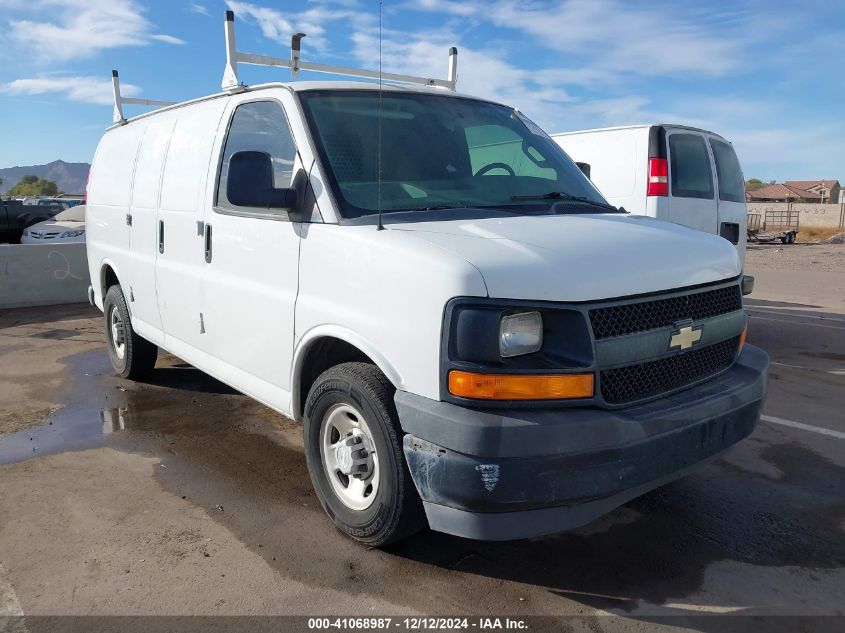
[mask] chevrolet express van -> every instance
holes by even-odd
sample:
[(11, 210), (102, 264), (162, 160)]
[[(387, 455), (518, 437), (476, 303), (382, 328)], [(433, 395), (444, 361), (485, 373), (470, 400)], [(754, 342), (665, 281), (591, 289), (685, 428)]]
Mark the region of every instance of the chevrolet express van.
[(666, 220), (722, 236), (735, 245), (744, 262), (746, 245), (746, 209), (744, 179), (738, 159), (730, 142), (718, 134), (702, 129), (679, 125), (650, 124), (561, 133), (551, 135), (574, 161), (589, 165), (589, 177), (610, 203), (624, 208), (631, 213)]
[(109, 357), (118, 375), (135, 379), (153, 371), (159, 347), (302, 424), (307, 465), (316, 492), (331, 521), (351, 537), (377, 547), (425, 528), (477, 539), (514, 539), (558, 532), (586, 523), (639, 495), (702, 466), (753, 432), (766, 387), (767, 355), (746, 342), (740, 259), (732, 244), (716, 235), (621, 211), (607, 202), (553, 140), (513, 107), (436, 88), (344, 82), (295, 82), (246, 87), (159, 109), (110, 127), (94, 156), (88, 191), (87, 223), (92, 302), (103, 311)]

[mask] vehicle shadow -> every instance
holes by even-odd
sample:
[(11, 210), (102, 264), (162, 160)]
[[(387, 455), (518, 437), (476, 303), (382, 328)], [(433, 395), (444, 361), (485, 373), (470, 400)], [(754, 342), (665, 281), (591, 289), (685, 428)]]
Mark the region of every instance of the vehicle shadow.
[(147, 385), (207, 394), (230, 395), (240, 394), (240, 392), (186, 363), (181, 363), (156, 367), (151, 374), (139, 382)]

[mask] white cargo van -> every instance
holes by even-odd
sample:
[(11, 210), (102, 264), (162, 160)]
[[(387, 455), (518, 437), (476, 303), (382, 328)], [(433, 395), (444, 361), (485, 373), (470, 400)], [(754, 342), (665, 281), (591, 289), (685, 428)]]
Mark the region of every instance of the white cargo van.
[(608, 204), (552, 139), (512, 107), (436, 88), (344, 82), (273, 84), (249, 87), (230, 80), (227, 91), (123, 121), (106, 131), (94, 156), (88, 192), (88, 255), (92, 281), (91, 301), (103, 311), (108, 352), (116, 373), (133, 379), (153, 370), (159, 347), (303, 424), (306, 463), (319, 499), (335, 524), (348, 535), (372, 545), (383, 545), (425, 527), (480, 540), (537, 536), (578, 526), (713, 459), (754, 430), (764, 395), (768, 358), (761, 350), (747, 344), (738, 252), (721, 238), (666, 222), (620, 212)]
[(611, 204), (624, 207), (630, 213), (666, 220), (722, 236), (735, 244), (743, 261), (746, 247), (746, 214), (744, 178), (737, 158), (731, 143), (718, 134), (698, 128), (666, 124), (650, 124), (561, 133), (551, 135), (575, 162), (589, 167), (589, 177)]

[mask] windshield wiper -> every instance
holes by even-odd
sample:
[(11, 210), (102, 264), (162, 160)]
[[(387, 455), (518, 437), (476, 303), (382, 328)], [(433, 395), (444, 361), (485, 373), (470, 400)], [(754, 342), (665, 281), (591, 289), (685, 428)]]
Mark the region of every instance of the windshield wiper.
[(402, 212), (407, 211), (411, 211), (415, 212), (420, 211), (446, 210), (457, 209), (461, 209), (468, 208), (467, 205), (462, 204), (458, 203), (452, 204), (445, 204), (433, 205), (422, 207), (413, 208), (397, 209), (394, 211)]
[(569, 200), (579, 202), (609, 210), (613, 212), (625, 212), (609, 204), (595, 201), (583, 196), (576, 196), (560, 191), (554, 191), (543, 194), (537, 194), (519, 195), (511, 196), (511, 201), (522, 200)]

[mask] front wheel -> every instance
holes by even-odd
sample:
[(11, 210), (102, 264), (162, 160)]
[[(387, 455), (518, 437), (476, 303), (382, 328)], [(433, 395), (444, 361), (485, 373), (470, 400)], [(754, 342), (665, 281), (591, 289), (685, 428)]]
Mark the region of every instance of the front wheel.
[(363, 363), (343, 363), (324, 372), (313, 385), (306, 402), (304, 414), (304, 440), (307, 465), (315, 490), (324, 509), (339, 529), (357, 540), (374, 547), (382, 546), (409, 536), (426, 525), (422, 505), (405, 462), (401, 442), (401, 432), (393, 400), (394, 387), (374, 365)]
[(115, 372), (122, 377), (135, 380), (143, 377), (150, 373), (154, 367), (158, 350), (157, 346), (136, 334), (132, 329), (128, 307), (120, 285), (112, 285), (108, 290), (104, 299), (104, 310), (105, 328), (109, 358)]

